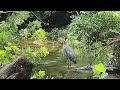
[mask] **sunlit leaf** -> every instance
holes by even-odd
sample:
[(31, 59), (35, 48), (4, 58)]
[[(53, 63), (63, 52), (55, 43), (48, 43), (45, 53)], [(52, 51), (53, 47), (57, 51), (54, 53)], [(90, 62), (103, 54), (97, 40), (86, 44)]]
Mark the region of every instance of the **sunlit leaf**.
[(44, 30), (40, 30), (40, 35), (41, 37), (45, 37), (45, 31)]
[(5, 53), (4, 50), (0, 50), (0, 54), (4, 54)]
[(41, 71), (41, 70), (38, 72), (34, 71), (36, 72), (32, 75), (34, 76), (31, 76), (31, 79), (43, 79), (45, 75), (45, 71)]
[(45, 71), (41, 71), (41, 69), (38, 73), (40, 77), (44, 77), (45, 75)]
[(100, 72), (105, 72), (106, 70), (106, 69), (102, 63), (95, 65), (95, 69)]

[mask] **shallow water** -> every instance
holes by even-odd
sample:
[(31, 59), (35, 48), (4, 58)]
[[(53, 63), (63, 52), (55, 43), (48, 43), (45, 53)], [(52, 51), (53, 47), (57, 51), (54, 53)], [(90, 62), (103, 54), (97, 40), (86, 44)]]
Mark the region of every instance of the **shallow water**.
[[(45, 58), (42, 59), (43, 63), (42, 61), (42, 64), (41, 64), (34, 69), (37, 70), (43, 70), (45, 71), (47, 76), (52, 77), (54, 77), (56, 79), (61, 79), (59, 78), (64, 79), (77, 79), (82, 78), (80, 79), (85, 79), (90, 76), (91, 76), (91, 73), (81, 73), (75, 72), (69, 69), (68, 68), (67, 59), (66, 61), (65, 55), (64, 57), (61, 49), (60, 51), (56, 51), (51, 53)], [(71, 69), (72, 69), (79, 66), (80, 65), (74, 64), (72, 63)], [(78, 61), (79, 64), (81, 61)]]
[[(88, 64), (92, 59), (93, 61), (94, 55), (92, 52), (88, 52), (87, 50), (83, 50), (82, 48), (74, 48), (72, 47), (73, 50), (76, 56), (77, 65), (72, 63), (71, 69), (68, 69), (68, 65), (67, 60), (64, 54), (63, 53), (62, 44), (60, 44), (56, 42), (47, 41), (49, 42), (45, 42), (44, 45), (48, 48), (49, 52), (49, 55), (44, 58), (42, 58), (41, 63), (41, 64), (36, 67), (35, 66), (33, 70), (44, 70), (46, 75), (45, 77), (49, 76), (47, 77), (51, 78), (54, 77), (56, 79), (91, 79), (93, 78), (93, 74), (92, 71), (87, 72), (87, 71), (80, 72), (72, 71), (72, 69), (79, 67), (80, 67), (88, 65)], [(110, 74), (104, 79), (119, 79), (120, 77), (119, 75), (114, 74)], [(33, 42), (32, 45), (30, 41), (29, 40), (30, 46), (34, 47)]]

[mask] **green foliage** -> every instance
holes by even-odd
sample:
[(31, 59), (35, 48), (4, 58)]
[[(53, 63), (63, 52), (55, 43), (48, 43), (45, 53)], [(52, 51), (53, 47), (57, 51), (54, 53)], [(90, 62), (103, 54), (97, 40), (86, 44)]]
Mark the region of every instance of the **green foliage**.
[(6, 64), (13, 61), (16, 57), (18, 52), (20, 51), (19, 47), (18, 49), (16, 45), (12, 43), (8, 43), (8, 46), (4, 47), (6, 49), (4, 50), (0, 50), (0, 61), (2, 64)]
[(19, 37), (18, 30), (18, 26), (16, 25), (21, 25), (24, 21), (25, 20), (29, 17), (29, 12), (25, 11), (17, 11), (19, 12), (12, 13), (12, 15), (7, 18), (9, 19), (5, 22), (6, 21), (1, 21), (0, 24), (0, 41), (1, 47), (0, 48), (4, 49), (3, 45), (4, 46), (7, 46), (8, 41), (9, 42), (13, 43), (11, 42), (16, 42), (17, 43), (18, 42), (20, 38)]
[(36, 20), (32, 22), (29, 22), (28, 27), (32, 29), (36, 29), (41, 28), (41, 22), (40, 22), (37, 20)]
[[(25, 20), (29, 17), (29, 12), (25, 11), (17, 11), (19, 12), (15, 11), (17, 12), (12, 13), (12, 15), (8, 15), (7, 20), (5, 21), (1, 21), (0, 24), (0, 42), (1, 46), (0, 47), (1, 51), (0, 60), (2, 64), (6, 64), (7, 63), (12, 62), (12, 60), (14, 60), (17, 55), (15, 54), (21, 49), (17, 48), (16, 44), (17, 44), (20, 38), (19, 35), (18, 30), (18, 26), (16, 25), (21, 25), (24, 21)], [(4, 52), (4, 53), (1, 52), (5, 51)]]
[(0, 54), (4, 54), (4, 50), (0, 50)]
[(11, 13), (13, 14), (8, 18), (10, 19), (8, 19), (10, 23), (14, 23), (16, 25), (20, 25), (25, 21), (23, 20), (27, 20), (28, 17), (30, 17), (29, 13), (31, 12), (25, 11), (19, 11), (15, 13)]
[(0, 62), (1, 64), (6, 63), (10, 62), (9, 61), (8, 59), (4, 57), (5, 55), (5, 51), (4, 50), (0, 50)]
[(21, 38), (30, 38), (40, 40), (44, 38), (45, 38), (45, 32), (42, 28), (41, 26), (41, 22), (37, 21), (39, 20), (32, 21), (34, 22), (29, 22), (29, 25), (28, 23), (27, 28), (20, 30), (18, 30), (18, 26), (16, 25), (20, 25), (23, 24), (25, 20), (30, 17), (30, 12), (26, 11), (17, 11), (13, 13), (11, 14), (13, 15), (9, 15), (6, 21), (1, 21), (0, 24), (0, 45), (1, 43), (0, 50), (1, 48), (0, 53), (0, 62), (5, 64), (11, 62), (19, 55), (27, 57), (32, 62), (36, 64), (39, 64), (41, 60), (41, 57), (44, 57), (48, 55), (49, 54), (48, 50), (44, 47), (39, 48), (39, 49), (37, 48), (33, 49), (28, 46), (26, 46), (21, 49), (17, 48), (17, 46), (16, 46), (18, 42), (19, 42)]
[(106, 69), (102, 63), (100, 63), (92, 66), (92, 70), (94, 74), (94, 77), (101, 79), (105, 78), (108, 74), (107, 72), (106, 74)]
[(31, 75), (31, 79), (44, 79), (45, 73), (45, 71), (40, 71), (42, 70), (38, 71), (39, 72), (35, 71), (35, 73), (34, 73), (32, 77)]
[(19, 53), (21, 53), (22, 56), (27, 57), (30, 61), (36, 65), (41, 63), (41, 58), (47, 56), (49, 53), (47, 49), (48, 48), (43, 47), (37, 48), (33, 48), (35, 49), (29, 48), (31, 47), (27, 45), (23, 47)]
[(46, 33), (46, 35), (47, 39), (52, 40), (58, 40), (60, 38), (64, 38), (64, 40), (67, 36), (67, 30), (65, 29), (61, 29), (56, 28), (52, 29), (52, 31), (48, 33)]
[(1, 31), (0, 34), (0, 44), (1, 44), (0, 48), (3, 49), (4, 49), (4, 46), (7, 46), (7, 43), (12, 42), (10, 43), (17, 42), (18, 42), (19, 39), (20, 38), (15, 35), (13, 37), (13, 33), (9, 30), (5, 31)]
[[(120, 28), (119, 21), (120, 23), (120, 12), (116, 11), (101, 11), (97, 12), (87, 12), (82, 14), (78, 14), (71, 16), (72, 20), (72, 22), (68, 27), (69, 32), (77, 33), (73, 36), (72, 34), (73, 38), (74, 36), (78, 38), (86, 38), (87, 42), (87, 44), (89, 43), (93, 44), (95, 42), (101, 41), (101, 42), (105, 41), (109, 38), (108, 34), (109, 36), (109, 33), (114, 32), (119, 32)], [(76, 34), (80, 33), (79, 34), (79, 35)]]
[(36, 30), (34, 34), (32, 35), (32, 39), (40, 40), (44, 38), (45, 38), (45, 31), (42, 29), (38, 29), (40, 30)]
[[(68, 25), (66, 29), (67, 31), (66, 39), (67, 43), (71, 44), (72, 46), (85, 48), (89, 50), (90, 52), (94, 52), (95, 54), (100, 51), (103, 47), (105, 45), (109, 42), (109, 38), (111, 38), (120, 34), (120, 24), (119, 26), (120, 18), (120, 12), (118, 11), (83, 11), (81, 12), (77, 11), (73, 11), (72, 13), (71, 20), (72, 18), (70, 25)], [(107, 59), (109, 61), (114, 57), (113, 54), (112, 49), (110, 50), (108, 46), (108, 49), (103, 50), (98, 56), (96, 61), (101, 61), (106, 64)], [(96, 48), (98, 49), (93, 49)], [(98, 48), (99, 47), (101, 48)]]
[(58, 40), (58, 42), (63, 43), (65, 40), (65, 38), (63, 37), (59, 37)]
[[(33, 13), (38, 17), (38, 19), (42, 20), (40, 19), (44, 19), (50, 16), (56, 12), (57, 11), (31, 11), (34, 12), (30, 14), (34, 14)], [(36, 17), (34, 15), (31, 16)]]
[(22, 29), (19, 31), (21, 39), (22, 38), (28, 38), (30, 35), (30, 33), (29, 33), (27, 28), (23, 29)]
[(40, 22), (37, 20), (36, 20), (32, 22), (29, 22), (28, 26), (26, 28), (19, 31), (21, 38), (30, 38), (39, 40), (44, 38), (45, 36), (45, 32), (42, 28), (41, 26), (41, 22)]
[(47, 48), (46, 47), (42, 47), (38, 49), (37, 50), (37, 54), (38, 54), (42, 57), (44, 57), (48, 55), (49, 53)]
[[(110, 61), (114, 56), (113, 55), (113, 51), (111, 46), (109, 46), (106, 48), (102, 47), (102, 43), (101, 42), (97, 42), (95, 43), (86, 49), (90, 48), (90, 50), (89, 51), (94, 53), (94, 57), (96, 57), (95, 59), (97, 60), (94, 60), (98, 63), (99, 62), (103, 62), (101, 63), (106, 64), (110, 63)], [(95, 55), (97, 54), (97, 58)], [(84, 45), (84, 47), (85, 47), (85, 46)], [(99, 53), (99, 54), (98, 55), (98, 53)]]

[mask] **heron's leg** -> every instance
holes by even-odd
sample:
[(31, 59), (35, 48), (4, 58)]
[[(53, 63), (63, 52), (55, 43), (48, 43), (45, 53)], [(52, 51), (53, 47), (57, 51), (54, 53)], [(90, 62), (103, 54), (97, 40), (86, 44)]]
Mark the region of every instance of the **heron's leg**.
[(71, 68), (71, 60), (70, 62), (70, 70)]
[(67, 59), (68, 67), (69, 70), (69, 59)]

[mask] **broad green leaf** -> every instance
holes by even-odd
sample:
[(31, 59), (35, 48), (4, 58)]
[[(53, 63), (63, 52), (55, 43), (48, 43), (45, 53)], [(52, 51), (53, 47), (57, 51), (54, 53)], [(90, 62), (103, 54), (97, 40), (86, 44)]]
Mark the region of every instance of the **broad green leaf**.
[(0, 50), (0, 54), (4, 54), (5, 53), (4, 50)]
[(35, 71), (34, 75), (30, 78), (32, 79), (43, 79), (45, 75), (45, 71), (41, 71), (41, 70), (38, 72)]
[(41, 37), (45, 37), (45, 31), (44, 30), (40, 30), (40, 35)]
[(98, 76), (100, 73), (100, 71), (96, 70), (95, 65), (92, 66), (92, 70), (95, 76), (96, 74)]
[(106, 70), (106, 69), (102, 63), (95, 65), (95, 69), (100, 72), (105, 72)]
[(39, 77), (44, 77), (45, 75), (45, 71), (41, 71), (41, 70), (37, 73), (41, 76)]

